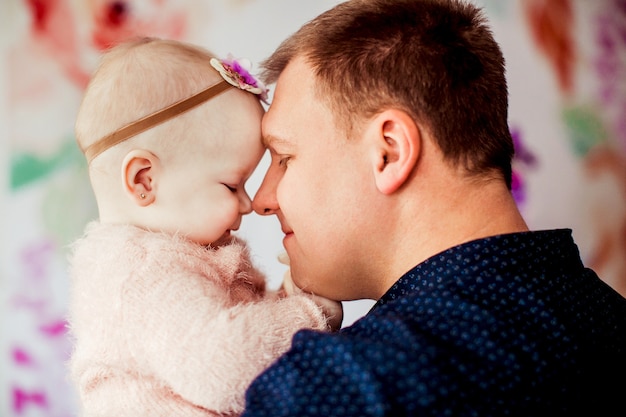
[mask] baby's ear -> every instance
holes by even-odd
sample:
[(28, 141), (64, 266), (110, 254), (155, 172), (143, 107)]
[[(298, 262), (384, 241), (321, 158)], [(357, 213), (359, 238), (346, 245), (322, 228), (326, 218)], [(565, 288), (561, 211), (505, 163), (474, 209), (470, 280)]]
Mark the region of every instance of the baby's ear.
[(146, 150), (136, 149), (129, 152), (124, 159), (122, 166), (122, 177), (124, 189), (130, 199), (138, 205), (142, 207), (148, 206), (154, 202), (156, 198), (156, 173), (159, 161), (157, 156)]

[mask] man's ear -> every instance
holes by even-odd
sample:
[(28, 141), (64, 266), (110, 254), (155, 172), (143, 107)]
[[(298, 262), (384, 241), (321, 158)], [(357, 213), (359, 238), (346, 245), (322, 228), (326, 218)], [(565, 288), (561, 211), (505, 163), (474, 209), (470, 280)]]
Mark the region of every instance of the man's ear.
[(377, 188), (384, 194), (392, 194), (405, 183), (416, 166), (421, 148), (421, 137), (419, 128), (413, 118), (403, 111), (396, 109), (388, 109), (374, 116), (370, 124), (369, 131), (373, 146), (371, 153), (376, 184)]
[(157, 169), (159, 161), (157, 156), (146, 150), (136, 149), (129, 152), (125, 157), (122, 166), (122, 176), (124, 189), (131, 200), (141, 207), (147, 206), (153, 203), (156, 197), (156, 179)]

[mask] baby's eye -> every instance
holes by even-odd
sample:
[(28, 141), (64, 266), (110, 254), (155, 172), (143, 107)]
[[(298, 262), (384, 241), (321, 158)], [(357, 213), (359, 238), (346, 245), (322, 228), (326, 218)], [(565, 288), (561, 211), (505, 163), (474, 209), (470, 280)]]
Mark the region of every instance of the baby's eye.
[(234, 193), (238, 192), (237, 191), (237, 188), (238, 187), (227, 184), (223, 184), (227, 189), (228, 187), (228, 190)]

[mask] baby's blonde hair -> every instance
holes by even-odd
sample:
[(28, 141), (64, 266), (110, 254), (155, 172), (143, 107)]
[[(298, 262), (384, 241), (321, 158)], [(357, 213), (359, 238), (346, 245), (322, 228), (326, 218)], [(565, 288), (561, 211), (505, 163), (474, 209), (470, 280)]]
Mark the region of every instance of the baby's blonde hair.
[[(209, 62), (213, 55), (208, 51), (199, 47), (177, 41), (152, 38), (141, 38), (125, 42), (114, 47), (105, 53), (86, 90), (76, 119), (75, 128), (76, 139), (80, 148), (84, 149), (108, 134), (128, 124), (200, 91), (221, 78)], [(123, 153), (125, 149), (138, 143), (145, 145), (150, 149), (167, 147), (169, 151), (180, 147), (178, 141), (172, 140), (176, 131), (182, 133), (184, 127), (177, 126), (185, 118), (181, 117), (172, 119), (164, 124), (119, 144), (104, 153)]]
[[(84, 151), (95, 142), (126, 125), (193, 95), (223, 79), (210, 64), (210, 60), (214, 55), (205, 49), (178, 41), (153, 38), (139, 38), (122, 43), (105, 52), (86, 90), (75, 123), (75, 133), (78, 146)], [(201, 130), (202, 134), (209, 134), (214, 128), (213, 121), (194, 118), (191, 111), (166, 121), (107, 149), (89, 162), (89, 176), (101, 215), (104, 207), (115, 207), (121, 191), (120, 182), (121, 167), (124, 157), (133, 148), (145, 149), (160, 156), (177, 157), (194, 150), (184, 142), (195, 131)], [(221, 117), (215, 113), (215, 120)]]

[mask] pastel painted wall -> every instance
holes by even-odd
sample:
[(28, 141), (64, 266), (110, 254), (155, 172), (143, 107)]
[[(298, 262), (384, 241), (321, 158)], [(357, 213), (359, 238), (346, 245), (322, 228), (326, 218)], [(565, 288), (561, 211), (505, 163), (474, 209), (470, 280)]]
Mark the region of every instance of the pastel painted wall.
[[(97, 215), (87, 178), (86, 167), (74, 143), (73, 124), (83, 89), (102, 49), (128, 36), (140, 33), (191, 41), (224, 56), (230, 53), (259, 63), (285, 37), (310, 18), (339, 2), (328, 0), (3, 0), (0, 5), (0, 164), (2, 240), (0, 254), (0, 416), (73, 416), (77, 407), (73, 391), (66, 381), (64, 364), (70, 349), (64, 325), (68, 280), (66, 274), (67, 245), (80, 234), (85, 223)], [(474, 0), (484, 6), (507, 59), (510, 94), (510, 126), (516, 140), (515, 195), (526, 219), (532, 228), (572, 227), (583, 257), (610, 285), (626, 295), (626, 56), (626, 0)], [(257, 261), (271, 278), (272, 285), (277, 285), (284, 270), (276, 260), (282, 238), (276, 219), (252, 215), (245, 219), (240, 233), (250, 241)], [(346, 323), (350, 323), (366, 312), (372, 301), (346, 302)], [(266, 158), (248, 185), (251, 193), (259, 186)]]

